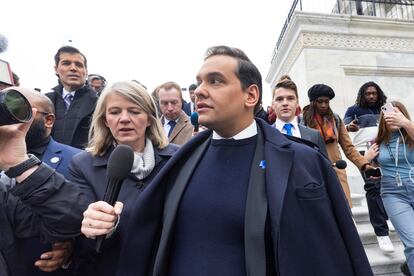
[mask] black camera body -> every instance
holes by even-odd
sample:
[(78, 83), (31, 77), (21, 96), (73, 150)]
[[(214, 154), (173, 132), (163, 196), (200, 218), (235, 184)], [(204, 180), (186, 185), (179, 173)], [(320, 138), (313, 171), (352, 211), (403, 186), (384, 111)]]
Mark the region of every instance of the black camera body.
[(30, 104), (26, 98), (22, 94), (16, 90), (12, 89), (8, 89), (0, 92), (0, 126), (26, 122), (30, 120), (32, 116), (32, 109)]

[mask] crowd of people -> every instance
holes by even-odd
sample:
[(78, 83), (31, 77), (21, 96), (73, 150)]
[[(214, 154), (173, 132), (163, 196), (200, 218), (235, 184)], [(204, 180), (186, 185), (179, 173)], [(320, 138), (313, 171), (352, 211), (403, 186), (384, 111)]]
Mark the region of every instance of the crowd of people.
[[(272, 104), (267, 113), (262, 106), (262, 79), (259, 71), (242, 50), (226, 46), (216, 46), (208, 49), (201, 67), (196, 76), (197, 83), (189, 86), (190, 103), (184, 102), (181, 87), (173, 81), (160, 84), (150, 94), (140, 81), (129, 80), (108, 84), (102, 75), (88, 73), (86, 56), (73, 46), (62, 46), (54, 57), (58, 85), (46, 94), (19, 86), (6, 87), (0, 93), (16, 90), (27, 99), (34, 111), (30, 122), (0, 126), (0, 198), (2, 207), (0, 213), (0, 275), (179, 275), (373, 275), (372, 271), (354, 223), (351, 212), (352, 204), (346, 171), (338, 165), (342, 159), (340, 148), (348, 159), (358, 167), (364, 180), (370, 219), (381, 249), (388, 253), (394, 251), (387, 221), (389, 217), (404, 245), (408, 272), (414, 270), (414, 175), (414, 126), (404, 105), (399, 102), (391, 102), (391, 108), (385, 109), (387, 97), (378, 85), (371, 81), (361, 85), (355, 104), (348, 108), (343, 119), (329, 107), (335, 96), (334, 90), (326, 84), (316, 84), (308, 89), (309, 105), (300, 108), (298, 88), (290, 76), (284, 75), (272, 90)], [(110, 156), (120, 144), (128, 146), (134, 151), (132, 167), (124, 181), (115, 205), (103, 201), (109, 179), (107, 173)], [(104, 236), (101, 249), (96, 251), (96, 242)], [(382, 176), (370, 175), (378, 170), (382, 169)], [(197, 129), (193, 126), (196, 117)]]

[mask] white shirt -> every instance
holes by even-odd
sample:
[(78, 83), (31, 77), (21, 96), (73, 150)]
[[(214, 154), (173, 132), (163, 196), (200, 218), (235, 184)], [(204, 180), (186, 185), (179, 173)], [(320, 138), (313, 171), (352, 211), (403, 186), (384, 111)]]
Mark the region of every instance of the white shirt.
[(64, 100), (68, 94), (71, 94), (74, 98), (75, 94), (75, 91), (72, 91), (70, 92), (66, 90), (65, 89), (64, 87), (62, 90), (62, 96)]
[(284, 125), (287, 123), (291, 123), (293, 126), (291, 130), (292, 131), (292, 135), (296, 137), (301, 138), (301, 134), (298, 125), (297, 117), (295, 116), (293, 120), (290, 122), (285, 122), (281, 120), (278, 118), (277, 117), (274, 125), (281, 133), (286, 134), (286, 129), (284, 129)]
[(226, 138), (222, 137), (214, 131), (213, 132), (213, 139), (233, 139), (237, 140), (249, 138), (254, 136), (257, 135), (257, 127), (256, 122), (257, 121), (253, 120), (252, 124), (248, 126), (248, 127), (241, 131), (239, 133), (232, 137)]
[(192, 114), (195, 110), (194, 106), (195, 108), (195, 106), (193, 102), (191, 100), (190, 103), (190, 114)]

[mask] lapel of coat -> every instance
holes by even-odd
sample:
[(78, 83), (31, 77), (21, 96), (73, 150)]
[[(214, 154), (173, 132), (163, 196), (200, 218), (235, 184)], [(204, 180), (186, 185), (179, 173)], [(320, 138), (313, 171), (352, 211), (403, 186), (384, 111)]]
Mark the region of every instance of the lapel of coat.
[(162, 232), (155, 261), (153, 275), (164, 275), (168, 258), (169, 248), (171, 241), (171, 236), (174, 225), (174, 223), (179, 204), (186, 187), (194, 171), (210, 142), (210, 139), (207, 139), (193, 151), (191, 155), (180, 168), (180, 169), (174, 182), (171, 186), (172, 187), (167, 196), (164, 207), (163, 221)]
[(265, 176), (266, 162), (264, 158), (264, 141), (262, 132), (260, 128), (258, 128), (257, 142), (252, 164), (251, 165), (249, 183), (246, 204), (244, 233), (245, 247), (246, 269), (246, 275), (251, 276), (262, 275), (266, 275), (266, 251), (264, 234), (267, 214), (268, 210), (268, 204), (266, 195)]
[(42, 160), (44, 162), (50, 166), (52, 168), (56, 170), (59, 165), (62, 161), (63, 155), (62, 156), (62, 151), (56, 142), (50, 137), (50, 140), (48, 145), (43, 155)]
[(290, 141), (274, 128), (268, 125), (263, 120), (257, 120), (258, 124), (261, 128), (263, 132), (265, 142), (264, 155), (266, 162), (265, 176), (266, 180), (266, 192), (268, 204), (270, 220), (271, 220), (272, 236), (274, 243), (275, 255), (277, 252), (277, 242), (281, 216), (283, 211), (284, 198), (289, 180), (290, 172), (293, 165), (293, 158), (294, 152), (290, 149), (291, 141)]
[(180, 115), (177, 121), (177, 123), (174, 128), (169, 138), (170, 143), (180, 132), (185, 126), (185, 124), (184, 124), (186, 120), (187, 116), (184, 112), (185, 111), (181, 111)]
[(73, 100), (77, 100), (79, 99), (81, 101), (79, 109), (79, 114), (78, 119), (79, 117), (78, 123), (84, 118), (93, 113), (97, 99), (96, 94), (92, 94), (95, 92), (91, 92), (87, 86), (86, 85), (75, 93), (77, 93), (81, 94), (79, 95), (75, 95), (75, 99)]

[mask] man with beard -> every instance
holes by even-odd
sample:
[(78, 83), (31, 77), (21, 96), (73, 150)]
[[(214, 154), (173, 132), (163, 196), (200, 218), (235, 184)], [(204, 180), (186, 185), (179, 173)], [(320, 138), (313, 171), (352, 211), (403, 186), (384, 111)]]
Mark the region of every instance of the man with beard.
[[(378, 131), (378, 120), (381, 109), (381, 106), (385, 104), (387, 98), (379, 85), (371, 81), (362, 85), (359, 90), (355, 104), (347, 109), (344, 118), (344, 122), (354, 145), (359, 152), (363, 155), (370, 145), (374, 141)], [(389, 236), (389, 229), (387, 225), (387, 215), (384, 208), (380, 194), (380, 180), (367, 179), (363, 176), (365, 183), (364, 188), (366, 192), (366, 196), (369, 213), (370, 221), (375, 231), (380, 249), (385, 252), (393, 252), (394, 248)]]
[[(68, 166), (72, 156), (81, 151), (81, 150), (54, 141), (50, 134), (55, 121), (54, 107), (50, 99), (41, 93), (29, 89), (18, 87), (10, 87), (4, 91), (11, 89), (16, 90), (23, 94), (28, 100), (32, 107), (38, 109), (34, 119), (26, 136), (26, 140), (27, 152), (32, 154), (66, 177), (69, 173)], [(54, 245), (40, 243), (39, 239), (35, 238), (19, 238), (17, 243), (22, 253), (23, 262), (21, 263), (25, 268), (25, 275), (35, 276), (38, 275), (66, 275), (64, 270), (61, 269), (57, 270), (66, 260), (72, 249), (72, 242), (55, 243)], [(1, 184), (7, 186), (6, 189), (13, 187), (15, 184), (15, 179), (8, 178), (4, 173), (1, 177)], [(46, 273), (42, 271), (50, 272), (55, 271), (52, 273)]]

